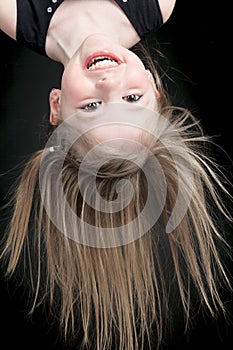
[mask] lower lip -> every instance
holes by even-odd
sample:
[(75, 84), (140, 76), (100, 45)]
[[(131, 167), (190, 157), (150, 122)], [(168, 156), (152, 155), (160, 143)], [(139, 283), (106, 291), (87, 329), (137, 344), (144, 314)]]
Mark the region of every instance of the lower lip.
[(108, 51), (102, 51), (100, 52), (96, 52), (88, 56), (86, 60), (85, 61), (83, 68), (85, 70), (87, 70), (87, 67), (90, 61), (96, 57), (103, 56), (107, 56), (115, 60), (118, 64), (118, 65), (124, 62), (118, 57), (114, 54)]

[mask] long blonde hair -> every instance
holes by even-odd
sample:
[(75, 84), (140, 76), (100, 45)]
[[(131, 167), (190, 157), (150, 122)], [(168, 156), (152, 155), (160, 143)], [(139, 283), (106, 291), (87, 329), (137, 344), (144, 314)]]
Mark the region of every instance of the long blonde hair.
[[(64, 156), (62, 149), (47, 149), (36, 152), (26, 164), (13, 199), (14, 207), (9, 229), (3, 244), (2, 258), (7, 262), (7, 275), (11, 276), (22, 263), (28, 277), (33, 297), (31, 308), (31, 313), (39, 303), (47, 301), (54, 316), (59, 319), (62, 331), (67, 340), (79, 339), (80, 335), (83, 348), (102, 350), (116, 348), (120, 350), (140, 350), (146, 342), (153, 348), (160, 345), (163, 339), (164, 331), (169, 326), (172, 289), (177, 287), (187, 326), (192, 312), (192, 293), (197, 294), (200, 302), (213, 316), (219, 310), (226, 311), (218, 290), (219, 283), (230, 289), (230, 283), (217, 248), (219, 243), (227, 249), (227, 245), (217, 224), (218, 217), (217, 212), (228, 220), (232, 220), (218, 193), (218, 188), (223, 193), (228, 195), (217, 172), (214, 162), (206, 155), (204, 150), (208, 139), (204, 137), (200, 125), (186, 109), (170, 107), (156, 72), (154, 70), (157, 86), (161, 94), (159, 114), (168, 120), (172, 128), (163, 128), (160, 132), (160, 137), (150, 145), (150, 151), (159, 162), (167, 184), (167, 190), (165, 198), (160, 195), (156, 169), (150, 169), (155, 175), (151, 180), (150, 189), (154, 194), (159, 206), (164, 202), (159, 219), (146, 233), (126, 244), (105, 248), (85, 245), (72, 238), (72, 230), (77, 231), (77, 223), (67, 219), (66, 215), (62, 215), (62, 226), (70, 232), (70, 236), (64, 234), (54, 223), (44, 207), (45, 202), (52, 207), (54, 212), (60, 215), (63, 210), (62, 203), (51, 201), (50, 194), (59, 191), (57, 168)], [(96, 179), (98, 193), (108, 201), (110, 207), (116, 197), (116, 190), (119, 180), (125, 178), (129, 180), (135, 190), (132, 199), (128, 205), (119, 212), (110, 211), (102, 213), (91, 208), (85, 200), (85, 195), (81, 193), (78, 178), (80, 164), (72, 150), (66, 155), (62, 170), (62, 182), (66, 199), (73, 211), (86, 222), (97, 228), (108, 228), (111, 235), (111, 229), (120, 225), (125, 226), (139, 216), (145, 205), (148, 193), (148, 186), (145, 175), (140, 167), (125, 159), (116, 159), (108, 162), (100, 170)], [(178, 192), (181, 187), (183, 194), (191, 194), (185, 215), (176, 227), (170, 233), (166, 233), (166, 226), (176, 202)], [(39, 175), (42, 158), (46, 163), (46, 171), (43, 175), (45, 185), (42, 192), (39, 183)], [(181, 142), (176, 143), (174, 132), (179, 135)], [(192, 179), (190, 179), (190, 163), (192, 167)], [(176, 153), (176, 162), (171, 155)], [(132, 235), (126, 229), (125, 234)]]

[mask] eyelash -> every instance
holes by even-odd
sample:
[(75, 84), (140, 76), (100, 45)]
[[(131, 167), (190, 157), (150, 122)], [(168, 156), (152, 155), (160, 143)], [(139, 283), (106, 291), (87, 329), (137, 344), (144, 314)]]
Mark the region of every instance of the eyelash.
[[(88, 112), (96, 111), (95, 110), (99, 108), (99, 106), (103, 103), (100, 101), (96, 101), (98, 102), (92, 102), (88, 104), (81, 108), (85, 111)], [(125, 101), (129, 103), (133, 103), (137, 102), (141, 99), (142, 95), (132, 94), (131, 94), (121, 98)], [(132, 100), (131, 101), (128, 99), (132, 98)], [(95, 108), (92, 108), (93, 107)]]

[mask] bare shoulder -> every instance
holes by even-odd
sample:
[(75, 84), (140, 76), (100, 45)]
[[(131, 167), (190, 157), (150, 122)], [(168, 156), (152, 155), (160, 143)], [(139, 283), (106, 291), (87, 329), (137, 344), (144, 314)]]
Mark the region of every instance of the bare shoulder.
[(173, 11), (176, 1), (177, 0), (158, 0), (160, 7), (163, 18), (164, 23), (168, 20)]
[(0, 0), (0, 29), (8, 35), (14, 39), (15, 39), (16, 35), (16, 31), (17, 11), (17, 5), (16, 0)]

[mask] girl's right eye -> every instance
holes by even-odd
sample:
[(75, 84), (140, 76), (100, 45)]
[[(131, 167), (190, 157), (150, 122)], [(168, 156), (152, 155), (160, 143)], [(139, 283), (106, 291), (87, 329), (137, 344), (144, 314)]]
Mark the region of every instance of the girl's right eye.
[(84, 110), (86, 112), (92, 112), (98, 109), (99, 107), (102, 103), (103, 102), (99, 101), (97, 102), (92, 102), (88, 104), (83, 107), (82, 106), (82, 110)]

